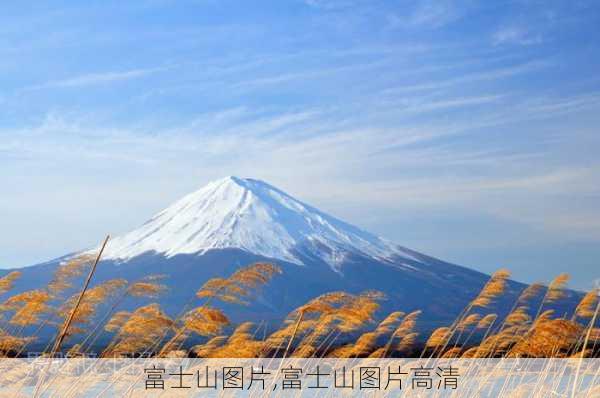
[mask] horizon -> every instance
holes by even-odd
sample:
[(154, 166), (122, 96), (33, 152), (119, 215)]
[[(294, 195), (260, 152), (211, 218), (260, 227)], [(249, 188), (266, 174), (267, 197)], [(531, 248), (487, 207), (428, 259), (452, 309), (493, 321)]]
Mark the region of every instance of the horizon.
[(100, 5), (53, 1), (27, 6), (7, 4), (1, 17), (0, 65), (4, 78), (0, 82), (0, 183), (4, 188), (0, 204), (0, 268), (16, 268), (35, 264), (96, 245), (108, 232), (118, 235), (131, 230), (168, 205), (221, 175), (246, 175), (263, 180), (329, 214), (396, 243), (433, 257), (490, 274), (499, 268), (509, 268), (517, 281), (548, 281), (567, 269), (572, 277), (570, 288), (589, 289), (600, 276), (600, 134), (600, 80), (596, 74), (600, 67), (600, 5), (594, 2), (516, 2), (422, 1), (400, 5), (390, 1), (334, 0), (265, 1), (259, 4), (207, 1), (146, 0), (128, 3), (109, 1)]

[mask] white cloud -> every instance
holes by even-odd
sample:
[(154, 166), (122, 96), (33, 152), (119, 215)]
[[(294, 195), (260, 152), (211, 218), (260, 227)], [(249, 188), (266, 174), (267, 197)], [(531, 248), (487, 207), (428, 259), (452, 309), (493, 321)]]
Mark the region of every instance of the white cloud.
[(413, 26), (436, 28), (444, 26), (460, 18), (461, 12), (453, 2), (442, 0), (424, 0), (419, 2), (413, 13), (408, 19), (408, 23)]
[(356, 4), (360, 2), (360, 0), (304, 0), (304, 3), (309, 6), (320, 9), (331, 10), (349, 7)]
[[(0, 157), (15, 156), (0, 176), (0, 185), (25, 187), (3, 194), (0, 208), (10, 209), (9, 222), (18, 232), (4, 239), (22, 238), (27, 230), (18, 224), (23, 220), (33, 220), (33, 213), (51, 211), (53, 217), (67, 219), (71, 230), (84, 229), (90, 240), (110, 230), (114, 232), (126, 231), (172, 201), (212, 179), (231, 174), (264, 179), (305, 200), (360, 225), (365, 223), (355, 209), (368, 209), (366, 216), (386, 219), (385, 214), (419, 213), (442, 209), (470, 214), (489, 214), (498, 219), (562, 237), (582, 237), (599, 240), (598, 206), (591, 203), (573, 208), (570, 199), (597, 196), (598, 177), (592, 170), (568, 164), (552, 165), (546, 141), (529, 149), (510, 144), (478, 145), (487, 136), (468, 136), (467, 144), (447, 144), (448, 135), (462, 134), (478, 125), (493, 126), (486, 115), (474, 112), (465, 120), (453, 122), (397, 123), (392, 127), (376, 123), (361, 123), (361, 114), (340, 117), (334, 108), (303, 109), (285, 112), (271, 112), (258, 108), (235, 107), (205, 113), (188, 122), (162, 129), (151, 126), (115, 127), (93, 117), (75, 117), (52, 113), (39, 125), (26, 128), (0, 130)], [(495, 96), (449, 98), (429, 104), (432, 109), (457, 106), (466, 107), (498, 101)], [(517, 103), (492, 122), (497, 124), (530, 118), (528, 107), (516, 113), (521, 104)], [(546, 98), (535, 103), (544, 109), (555, 110), (563, 104), (577, 104), (583, 102), (575, 98), (557, 98), (554, 103)], [(85, 239), (73, 239), (71, 249), (78, 249)]]
[(543, 40), (541, 35), (537, 34), (533, 34), (523, 27), (517, 26), (508, 26), (500, 29), (493, 33), (492, 38), (492, 43), (495, 45), (514, 44), (521, 45), (529, 45), (540, 44)]
[(548, 60), (536, 60), (507, 67), (485, 70), (487, 71), (466, 73), (458, 77), (453, 77), (436, 81), (432, 79), (423, 83), (419, 83), (411, 85), (405, 85), (388, 88), (382, 91), (382, 94), (391, 95), (402, 93), (437, 90), (463, 84), (485, 81), (490, 81), (503, 79), (518, 75), (531, 73), (550, 66), (553, 64)]
[(25, 90), (35, 90), (51, 88), (76, 88), (88, 86), (136, 79), (148, 76), (161, 71), (167, 70), (167, 67), (159, 67), (157, 68), (148, 68), (134, 69), (126, 71), (114, 72), (105, 72), (85, 74), (64, 79), (50, 81), (37, 85), (26, 88)]
[(485, 95), (481, 96), (450, 98), (440, 100), (426, 101), (413, 104), (404, 109), (405, 112), (414, 113), (420, 113), (443, 110), (454, 108), (469, 107), (497, 102), (499, 100), (504, 97), (501, 95)]

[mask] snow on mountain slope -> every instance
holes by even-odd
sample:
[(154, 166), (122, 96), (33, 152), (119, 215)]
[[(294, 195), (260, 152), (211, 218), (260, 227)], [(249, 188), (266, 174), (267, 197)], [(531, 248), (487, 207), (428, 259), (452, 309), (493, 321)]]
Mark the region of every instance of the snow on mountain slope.
[(262, 256), (303, 264), (300, 253), (316, 255), (336, 270), (349, 253), (363, 255), (379, 260), (388, 260), (398, 256), (419, 261), (410, 251), (335, 218), (299, 201), (278, 189), (262, 181), (235, 177), (228, 177), (210, 183), (196, 192), (191, 193), (156, 215), (142, 226), (126, 234), (112, 239), (107, 248), (104, 259), (125, 261), (147, 252), (156, 252), (169, 257), (179, 254), (202, 253), (212, 249), (237, 248)]

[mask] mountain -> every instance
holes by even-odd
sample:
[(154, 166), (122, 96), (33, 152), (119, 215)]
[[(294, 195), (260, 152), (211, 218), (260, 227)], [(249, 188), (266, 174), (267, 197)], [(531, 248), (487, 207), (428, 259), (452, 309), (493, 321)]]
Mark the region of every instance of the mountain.
[[(174, 315), (191, 302), (197, 289), (209, 278), (228, 275), (240, 267), (259, 261), (267, 261), (279, 265), (283, 269), (249, 306), (225, 305), (225, 310), (233, 320), (279, 321), (291, 310), (322, 293), (341, 290), (354, 293), (370, 290), (380, 290), (388, 297), (382, 304), (382, 315), (391, 310), (423, 310), (421, 325), (433, 327), (453, 319), (468, 302), (474, 298), (488, 279), (488, 275), (462, 267), (410, 250), (355, 227), (302, 202), (266, 183), (258, 180), (229, 177), (213, 182), (183, 198), (157, 214), (139, 228), (110, 240), (93, 280), (93, 284), (112, 278), (123, 278), (133, 281), (151, 274), (164, 274), (169, 289), (160, 299), (161, 306), (168, 312)], [(21, 270), (23, 274), (12, 293), (46, 285), (58, 265), (67, 258), (83, 253), (97, 253), (95, 248)], [(504, 302), (499, 303), (500, 310), (509, 308), (522, 284), (511, 282)]]
[(168, 258), (181, 254), (204, 254), (210, 250), (236, 248), (254, 254), (303, 266), (312, 258), (317, 258), (326, 263), (336, 272), (342, 272), (342, 266), (349, 256), (356, 255), (383, 262), (388, 262), (402, 258), (419, 261), (419, 257), (408, 250), (344, 222), (298, 200), (278, 189), (262, 181), (235, 177), (229, 177), (210, 183), (201, 189), (188, 195), (156, 215), (140, 227), (111, 241), (104, 258), (126, 262), (145, 253), (156, 253)]

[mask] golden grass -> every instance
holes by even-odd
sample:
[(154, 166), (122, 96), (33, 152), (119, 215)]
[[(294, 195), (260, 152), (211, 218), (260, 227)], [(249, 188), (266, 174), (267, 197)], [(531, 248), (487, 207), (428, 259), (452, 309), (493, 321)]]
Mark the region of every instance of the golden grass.
[[(281, 358), (325, 358), (371, 358), (378, 364), (390, 357), (422, 357), (414, 362), (431, 363), (429, 358), (564, 358), (577, 369), (569, 384), (573, 397), (583, 384), (580, 378), (590, 371), (583, 358), (599, 356), (600, 330), (597, 324), (600, 304), (597, 288), (589, 292), (566, 314), (557, 315), (557, 307), (566, 296), (567, 274), (559, 275), (547, 288), (540, 284), (530, 285), (521, 292), (509, 311), (498, 313), (492, 311), (493, 304), (506, 299), (509, 274), (505, 269), (495, 273), (450, 325), (441, 326), (426, 335), (419, 324), (420, 310), (405, 313), (400, 302), (397, 309), (386, 315), (381, 313), (380, 302), (385, 298), (380, 292), (368, 291), (358, 294), (331, 292), (312, 299), (291, 312), (277, 329), (247, 321), (233, 326), (221, 304), (249, 305), (256, 293), (281, 271), (277, 266), (264, 263), (254, 264), (234, 272), (231, 276), (208, 280), (179, 315), (170, 318), (157, 302), (147, 303), (127, 312), (118, 308), (128, 296), (139, 300), (156, 300), (167, 288), (162, 276), (151, 276), (132, 282), (119, 279), (106, 281), (73, 294), (74, 278), (85, 273), (86, 260), (71, 261), (58, 269), (51, 283), (47, 287), (15, 294), (1, 303), (0, 356), (18, 356), (34, 340), (42, 326), (61, 328), (68, 313), (73, 322), (64, 331), (69, 343), (62, 349), (71, 356), (90, 355), (92, 344), (102, 332), (112, 337), (101, 351), (102, 357), (147, 356), (177, 358), (192, 356), (202, 358), (270, 358), (275, 363)], [(67, 389), (56, 396), (77, 396), (82, 382), (93, 381), (93, 376), (85, 376), (89, 378), (66, 383)], [(505, 385), (501, 389), (508, 396), (530, 396), (530, 385), (521, 382), (513, 392)], [(5, 379), (18, 384), (25, 377), (17, 367), (5, 371)], [(9, 292), (19, 273), (0, 278), (0, 291)], [(536, 397), (550, 396), (544, 385), (548, 374), (546, 369), (537, 381), (539, 390)], [(41, 377), (35, 391), (44, 394), (54, 380)], [(188, 349), (185, 343), (192, 335), (203, 342)], [(135, 379), (122, 379), (131, 391)], [(522, 377), (514, 368), (505, 374)], [(52, 353), (51, 342), (45, 353)], [(482, 369), (483, 381), (489, 378)], [(479, 372), (477, 364), (470, 369)], [(33, 326), (37, 332), (28, 332)]]
[[(315, 298), (291, 312), (278, 329), (245, 321), (234, 327), (218, 302), (240, 305), (250, 305), (254, 294), (281, 272), (279, 267), (266, 263), (257, 263), (240, 269), (228, 277), (215, 278), (203, 283), (194, 298), (203, 302), (197, 306), (184, 308), (178, 316), (171, 318), (154, 302), (130, 311), (116, 310), (126, 297), (134, 297), (139, 300), (157, 299), (167, 288), (161, 275), (152, 275), (131, 283), (122, 279), (109, 280), (78, 293), (62, 297), (74, 287), (73, 278), (83, 275), (92, 258), (85, 256), (70, 260), (59, 267), (47, 287), (13, 295), (0, 304), (3, 325), (0, 329), (0, 356), (17, 356), (34, 340), (42, 327), (61, 327), (67, 314), (73, 313), (66, 335), (72, 341), (68, 351), (73, 355), (84, 355), (103, 332), (112, 338), (101, 351), (103, 357), (136, 355), (217, 357), (289, 357), (384, 358), (396, 356), (423, 356), (448, 358), (501, 357), (582, 357), (597, 356), (600, 337), (598, 326), (599, 290), (595, 289), (584, 295), (569, 317), (555, 315), (553, 305), (565, 298), (568, 275), (562, 273), (546, 287), (538, 283), (526, 287), (519, 295), (509, 313), (502, 317), (488, 309), (506, 293), (510, 273), (503, 269), (494, 274), (451, 325), (439, 327), (421, 339), (418, 321), (421, 311), (406, 313), (400, 308), (382, 317), (378, 313), (383, 294), (374, 291), (352, 294), (345, 292), (330, 292)], [(0, 293), (8, 293), (21, 273), (13, 272), (0, 279)], [(192, 335), (205, 341), (186, 350), (186, 343)], [(38, 328), (32, 335), (24, 332), (32, 325)], [(84, 335), (83, 340), (74, 340), (73, 335)], [(538, 298), (538, 302), (531, 311), (532, 302)]]

